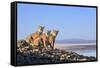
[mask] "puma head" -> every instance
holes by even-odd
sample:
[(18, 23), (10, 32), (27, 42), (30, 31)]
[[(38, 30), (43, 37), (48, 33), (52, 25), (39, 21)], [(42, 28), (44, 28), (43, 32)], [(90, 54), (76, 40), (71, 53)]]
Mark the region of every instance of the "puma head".
[(59, 31), (58, 30), (54, 30), (50, 33), (54, 36), (57, 36)]
[(44, 29), (44, 26), (38, 26), (38, 32), (42, 33)]
[(47, 30), (46, 33), (47, 36), (49, 36), (51, 32), (51, 30)]

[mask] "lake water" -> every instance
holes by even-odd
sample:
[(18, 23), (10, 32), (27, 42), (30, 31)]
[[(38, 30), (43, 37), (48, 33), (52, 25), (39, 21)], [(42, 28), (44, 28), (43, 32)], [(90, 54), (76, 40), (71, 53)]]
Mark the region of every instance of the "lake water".
[(96, 57), (96, 44), (88, 44), (90, 43), (86, 44), (87, 43), (83, 44), (55, 44), (55, 48), (57, 48), (68, 51), (72, 51), (85, 56), (92, 56)]
[(72, 51), (85, 56), (92, 56), (96, 57), (96, 49), (95, 48), (93, 49), (87, 49), (79, 50), (81, 49), (77, 50), (71, 50), (73, 49), (69, 50), (65, 50), (68, 51)]

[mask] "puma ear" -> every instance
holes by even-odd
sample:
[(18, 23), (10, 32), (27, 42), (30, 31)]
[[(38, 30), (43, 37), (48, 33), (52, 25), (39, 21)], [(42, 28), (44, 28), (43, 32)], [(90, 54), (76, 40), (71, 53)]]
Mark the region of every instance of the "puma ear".
[(59, 32), (59, 30), (56, 31)]
[(51, 32), (50, 30), (50, 34), (54, 33), (53, 29)]
[(54, 31), (56, 32), (57, 35), (59, 32), (59, 30)]
[(51, 32), (51, 30), (48, 30), (48, 32)]
[(59, 32), (59, 30), (53, 29), (54, 32)]
[(44, 30), (44, 26), (40, 26), (39, 24), (38, 28), (43, 28)]
[(42, 26), (43, 29), (45, 26)]
[(55, 29), (52, 30), (55, 31)]

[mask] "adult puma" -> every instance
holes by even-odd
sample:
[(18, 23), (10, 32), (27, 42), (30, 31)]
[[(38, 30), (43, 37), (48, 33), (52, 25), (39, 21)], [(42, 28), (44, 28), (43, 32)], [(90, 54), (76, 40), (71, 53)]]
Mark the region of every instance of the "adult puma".
[(30, 35), (26, 37), (26, 41), (30, 43), (31, 43), (31, 44), (34, 48), (36, 45), (36, 47), (40, 45), (41, 44), (42, 44), (41, 36), (42, 36), (44, 29), (44, 27), (43, 26), (39, 26), (37, 31), (34, 33), (33, 33)]
[(53, 30), (50, 34), (49, 38), (48, 43), (51, 47), (53, 50), (54, 48), (54, 46), (55, 40), (57, 36), (59, 31), (57, 30)]
[(46, 49), (49, 45), (50, 47), (50, 48), (54, 49), (54, 45), (56, 37), (57, 36), (59, 31), (58, 30), (54, 30), (51, 32), (52, 31), (47, 31), (47, 33), (44, 33), (42, 36), (43, 44)]
[(47, 48), (49, 44), (48, 44), (51, 31), (49, 30), (46, 31), (46, 32), (42, 34), (42, 37), (43, 45), (47, 50)]

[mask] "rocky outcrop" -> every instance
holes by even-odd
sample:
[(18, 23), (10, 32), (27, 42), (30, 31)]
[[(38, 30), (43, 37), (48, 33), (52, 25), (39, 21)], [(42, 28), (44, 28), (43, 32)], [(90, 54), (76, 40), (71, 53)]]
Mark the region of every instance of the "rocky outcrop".
[(53, 49), (53, 50), (49, 48), (49, 49), (42, 48), (40, 47), (34, 48), (28, 43), (24, 40), (22, 40), (18, 41), (17, 45), (18, 43), (17, 48), (17, 65), (33, 64), (39, 64), (54, 63), (66, 62), (79, 61), (85, 61), (96, 60), (96, 58), (91, 56), (91, 57), (80, 55), (74, 52), (67, 52), (63, 50), (55, 49)]

